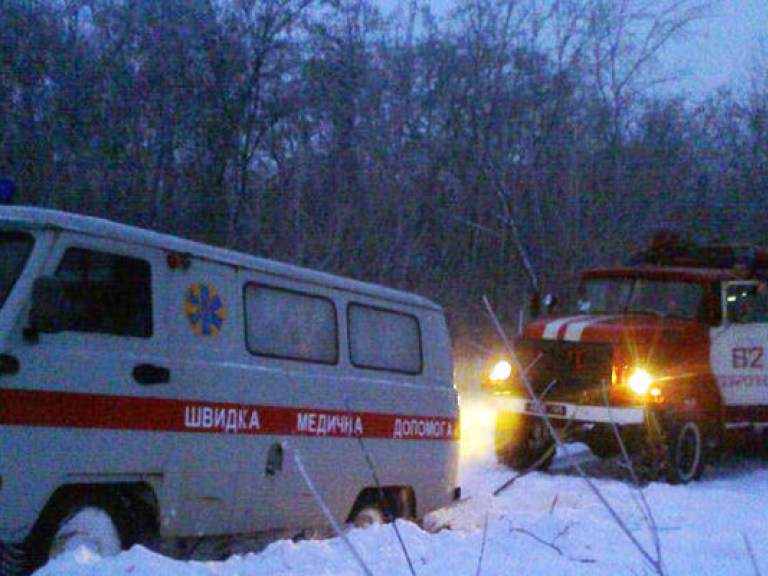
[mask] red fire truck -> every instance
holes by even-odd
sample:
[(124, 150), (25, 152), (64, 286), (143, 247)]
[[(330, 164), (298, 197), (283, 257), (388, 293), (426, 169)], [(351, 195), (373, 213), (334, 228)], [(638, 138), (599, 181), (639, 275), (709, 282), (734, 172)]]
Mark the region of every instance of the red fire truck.
[[(606, 457), (618, 451), (620, 437), (628, 451), (656, 475), (678, 484), (700, 478), (705, 464), (725, 441), (738, 433), (763, 433), (768, 426), (768, 295), (768, 250), (746, 245), (709, 244), (697, 245), (681, 242), (678, 237), (667, 234), (657, 237), (648, 251), (638, 255), (627, 266), (586, 271), (582, 278), (577, 314), (562, 316), (550, 316), (533, 321), (513, 344), (520, 368), (506, 353), (494, 358), (482, 376), (482, 387), (493, 395), (497, 406), (496, 449), (499, 461), (516, 468), (547, 467), (554, 454), (554, 441), (541, 415), (544, 411), (561, 437), (585, 441), (596, 455)], [(524, 370), (536, 399), (531, 397), (519, 371)]]

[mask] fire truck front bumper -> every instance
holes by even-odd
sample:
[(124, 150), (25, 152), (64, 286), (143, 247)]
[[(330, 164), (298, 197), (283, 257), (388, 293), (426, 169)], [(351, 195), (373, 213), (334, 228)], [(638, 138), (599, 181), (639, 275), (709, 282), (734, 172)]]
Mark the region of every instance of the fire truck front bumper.
[(522, 398), (502, 396), (493, 396), (491, 402), (497, 413), (513, 413), (530, 416), (541, 416), (544, 412), (556, 427), (562, 427), (568, 424), (578, 425), (591, 424), (608, 424), (622, 427), (627, 426), (642, 425), (646, 420), (646, 409), (641, 407), (625, 407), (582, 405), (568, 403), (548, 402), (542, 402), (538, 405), (534, 401)]

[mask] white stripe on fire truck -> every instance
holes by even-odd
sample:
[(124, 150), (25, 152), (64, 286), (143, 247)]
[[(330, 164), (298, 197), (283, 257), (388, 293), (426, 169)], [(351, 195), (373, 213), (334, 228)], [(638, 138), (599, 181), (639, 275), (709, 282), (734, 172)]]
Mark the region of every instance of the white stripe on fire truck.
[(566, 325), (573, 322), (577, 322), (589, 317), (587, 316), (572, 316), (570, 317), (562, 318), (554, 320), (546, 325), (542, 337), (545, 339), (557, 339), (559, 331)]
[(614, 319), (617, 316), (602, 316), (598, 317), (592, 317), (585, 320), (569, 324), (565, 332), (564, 340), (569, 341), (580, 341), (585, 329), (596, 324)]

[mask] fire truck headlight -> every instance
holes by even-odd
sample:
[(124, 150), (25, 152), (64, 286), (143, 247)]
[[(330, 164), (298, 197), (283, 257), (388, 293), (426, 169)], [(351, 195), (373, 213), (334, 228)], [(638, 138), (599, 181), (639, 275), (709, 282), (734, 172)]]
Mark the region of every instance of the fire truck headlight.
[(495, 364), (489, 376), (490, 381), (494, 382), (498, 382), (503, 381), (507, 379), (511, 376), (512, 372), (512, 366), (509, 362), (505, 360), (501, 360)]
[(636, 368), (629, 378), (627, 382), (628, 385), (633, 392), (638, 395), (646, 395), (650, 389), (653, 382), (653, 378), (649, 372), (642, 368)]

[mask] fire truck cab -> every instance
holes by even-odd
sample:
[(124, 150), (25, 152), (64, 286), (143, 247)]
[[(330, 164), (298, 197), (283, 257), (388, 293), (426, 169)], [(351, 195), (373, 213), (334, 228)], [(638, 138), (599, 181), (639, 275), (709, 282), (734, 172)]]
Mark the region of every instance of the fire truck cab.
[[(768, 251), (753, 246), (716, 244), (694, 245), (666, 235), (656, 239), (650, 250), (633, 258), (627, 266), (586, 271), (583, 275), (577, 314), (533, 320), (513, 345), (517, 363), (506, 353), (494, 358), (482, 375), (481, 387), (493, 395), (497, 409), (496, 448), (499, 461), (516, 468), (547, 467), (554, 453), (554, 442), (541, 416), (544, 411), (562, 438), (585, 441), (596, 455), (604, 457), (619, 451), (619, 437), (631, 455), (638, 457), (652, 474), (673, 483), (684, 483), (699, 478), (707, 461), (729, 437), (750, 431), (762, 434), (768, 425), (768, 302)], [(531, 398), (524, 374), (536, 399)]]

